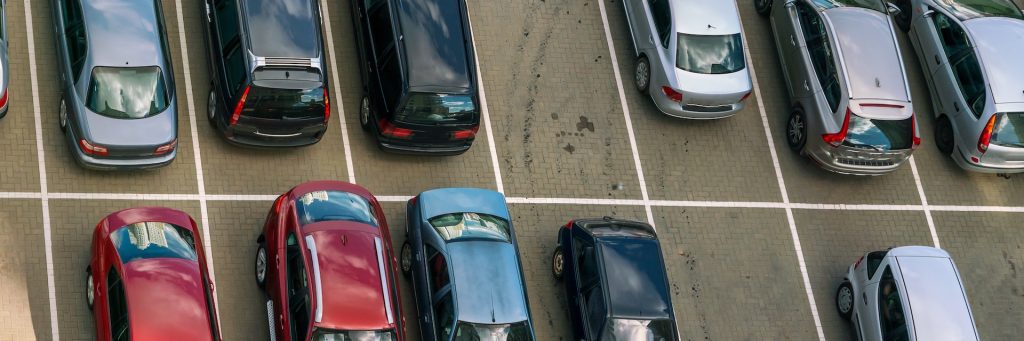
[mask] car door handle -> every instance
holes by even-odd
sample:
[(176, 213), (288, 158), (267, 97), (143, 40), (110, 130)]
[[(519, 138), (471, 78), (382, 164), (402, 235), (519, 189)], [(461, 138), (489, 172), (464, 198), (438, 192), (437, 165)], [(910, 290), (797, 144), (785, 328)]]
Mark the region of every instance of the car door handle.
[(952, 103), (954, 104), (954, 108), (956, 112), (960, 112), (960, 110), (959, 103), (957, 102)]
[(796, 46), (797, 46), (797, 44), (794, 35), (791, 34), (790, 37), (789, 35), (790, 39), (791, 45)]
[(862, 297), (863, 301), (867, 302), (865, 301), (867, 300), (866, 298), (866, 292), (862, 292)]
[(806, 79), (803, 83), (803, 86), (806, 91), (810, 91), (810, 87), (808, 82)]
[(652, 43), (656, 42), (655, 41), (653, 37), (654, 36), (649, 36), (648, 39), (649, 37), (649, 42)]
[(936, 55), (933, 55), (935, 63), (938, 65), (942, 63), (941, 62), (939, 57), (936, 53)]

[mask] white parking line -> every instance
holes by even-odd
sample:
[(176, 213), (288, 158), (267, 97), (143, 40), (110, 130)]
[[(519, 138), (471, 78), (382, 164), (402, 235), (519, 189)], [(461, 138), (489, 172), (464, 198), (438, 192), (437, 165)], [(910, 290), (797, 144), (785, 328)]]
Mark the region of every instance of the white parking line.
[[(474, 61), (476, 65), (477, 73), (477, 78), (479, 97), (484, 128), (488, 143), (492, 166), (496, 182), (496, 190), (500, 193), (505, 194), (504, 186), (497, 154), (496, 149), (496, 141), (494, 140), (484, 86), (482, 71), (479, 66), (480, 65), (476, 51), (478, 51), (475, 39), (475, 34), (471, 35), (474, 52)], [(470, 30), (472, 33), (472, 17), (469, 12), (467, 3), (467, 16), (469, 19)]]
[[(195, 108), (190, 66), (190, 62), (185, 31), (181, 1), (175, 1), (175, 6), (179, 39), (179, 44), (181, 51), (187, 106), (192, 145), (199, 197), (200, 211), (204, 246), (210, 279), (216, 284), (215, 266), (212, 249), (212, 240), (210, 236), (211, 227), (209, 223), (208, 207), (205, 198), (205, 184), (197, 125), (197, 116)], [(219, 307), (219, 292), (214, 292), (214, 305)], [(216, 310), (217, 324), (221, 326), (219, 310)]]
[(34, 32), (31, 5), (31, 0), (24, 0), (25, 9), (26, 33), (34, 119), (35, 138), (37, 153), (41, 204), (47, 280), (47, 287), (52, 341), (60, 341), (58, 317), (56, 303), (56, 291), (55, 287), (51, 221), (49, 209), (49, 201), (47, 197), (48, 187), (46, 174), (45, 157), (42, 136), (42, 124), (38, 87), (38, 80), (34, 39)]
[(327, 1), (321, 1), (322, 20), (324, 24), (326, 39), (330, 55), (330, 70), (335, 98), (333, 107), (337, 108), (340, 128), (342, 136), (343, 149), (345, 157), (348, 176), (348, 182), (355, 184), (356, 180), (354, 171), (354, 167), (345, 114), (343, 98), (341, 93), (339, 77), (339, 70), (337, 66), (337, 55), (334, 43), (332, 28)]
[(599, 0), (598, 2), (602, 18), (602, 22), (618, 93), (618, 95), (625, 121), (628, 138), (639, 182), (642, 197), (649, 224), (655, 226), (654, 218), (651, 207), (644, 174), (639, 154), (634, 131), (622, 81), (616, 53), (609, 26), (607, 12), (605, 7), (604, 0)]
[[(772, 133), (765, 109), (760, 89), (745, 33), (741, 24), (741, 36), (743, 40), (745, 59), (749, 61), (747, 65), (749, 70), (762, 123), (779, 188), (784, 204), (789, 204), (790, 200), (781, 169)], [(800, 239), (793, 214), (793, 208), (788, 206), (785, 209), (788, 223), (804, 286), (809, 305), (819, 340), (824, 341), (825, 337), (809, 277)]]
[(930, 208), (924, 191), (922, 182), (916, 164), (915, 158), (911, 156), (909, 161), (915, 182), (916, 187), (920, 197), (921, 202), (931, 236), (933, 241), (934, 247), (940, 248), (940, 244)]

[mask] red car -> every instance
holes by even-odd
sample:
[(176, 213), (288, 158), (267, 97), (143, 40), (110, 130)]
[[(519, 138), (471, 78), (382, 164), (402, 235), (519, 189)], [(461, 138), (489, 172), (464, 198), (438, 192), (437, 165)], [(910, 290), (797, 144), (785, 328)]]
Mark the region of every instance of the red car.
[(366, 189), (352, 184), (330, 181), (319, 181), (300, 185), (278, 197), (268, 215), (263, 232), (259, 238), (255, 266), (256, 283), (267, 294), (266, 306), (272, 340), (292, 341), (299, 340), (404, 340), (404, 321), (401, 313), (399, 288), (395, 275), (396, 264), (386, 220), (379, 203)]
[(220, 340), (214, 301), (214, 286), (210, 280), (199, 231), (193, 219), (184, 212), (166, 208), (151, 207), (127, 209), (110, 214), (99, 222), (94, 231), (90, 264), (87, 269), (87, 302), (94, 315), (97, 340), (168, 340)]

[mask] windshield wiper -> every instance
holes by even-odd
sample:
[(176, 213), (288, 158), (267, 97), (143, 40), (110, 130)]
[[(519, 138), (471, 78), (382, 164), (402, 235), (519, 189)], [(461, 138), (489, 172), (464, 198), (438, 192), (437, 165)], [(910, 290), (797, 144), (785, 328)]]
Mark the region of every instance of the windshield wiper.
[(846, 144), (850, 145), (849, 146), (867, 149), (871, 149), (877, 151), (884, 151), (886, 150), (881, 147), (880, 147), (873, 145), (865, 144), (853, 143), (847, 142)]

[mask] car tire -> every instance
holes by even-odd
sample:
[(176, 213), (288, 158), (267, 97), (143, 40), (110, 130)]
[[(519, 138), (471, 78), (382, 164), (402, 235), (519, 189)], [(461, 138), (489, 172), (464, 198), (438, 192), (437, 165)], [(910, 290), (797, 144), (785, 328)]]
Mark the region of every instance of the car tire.
[(217, 106), (216, 108), (217, 101), (215, 92), (212, 88), (208, 95), (208, 114), (207, 116), (210, 123), (215, 123), (216, 116), (216, 112)]
[(59, 124), (61, 131), (67, 132), (68, 122), (68, 115), (67, 110), (66, 101), (62, 98), (59, 105)]
[(363, 96), (360, 103), (359, 118), (361, 127), (364, 131), (369, 132), (372, 130), (371, 121), (371, 114), (370, 101), (368, 96)]
[(935, 135), (934, 137), (936, 146), (941, 153), (945, 155), (952, 155), (956, 145), (955, 134), (953, 130), (952, 124), (947, 115), (942, 115), (936, 120)]
[(561, 246), (555, 247), (552, 257), (552, 274), (556, 280), (561, 280), (563, 277), (565, 266), (564, 252)]
[(651, 66), (649, 60), (645, 55), (642, 55), (637, 58), (634, 74), (634, 84), (637, 90), (642, 93), (647, 93), (650, 85), (651, 75)]
[(895, 0), (894, 3), (900, 10), (900, 13), (894, 16), (893, 17), (894, 21), (899, 29), (905, 33), (909, 31), (911, 27), (912, 17), (912, 4), (911, 0)]
[(260, 242), (257, 248), (254, 267), (255, 272), (254, 273), (257, 286), (261, 289), (265, 289), (266, 285), (266, 279), (268, 272), (268, 256), (264, 242)]
[(91, 268), (87, 267), (86, 272), (86, 301), (88, 309), (91, 311), (93, 310), (95, 299), (95, 292), (94, 281), (93, 276), (91, 272)]
[(773, 0), (754, 0), (754, 3), (756, 11), (759, 15), (767, 17), (771, 11)]
[(402, 274), (407, 278), (411, 275), (412, 267), (413, 257), (410, 244), (406, 241), (403, 245), (400, 254), (400, 258), (399, 263)]
[(807, 122), (803, 112), (799, 108), (794, 108), (790, 115), (786, 125), (786, 142), (790, 149), (798, 153), (802, 153), (807, 140)]
[(855, 295), (850, 282), (844, 281), (838, 288), (836, 294), (836, 305), (838, 313), (846, 320), (850, 320), (854, 309)]

